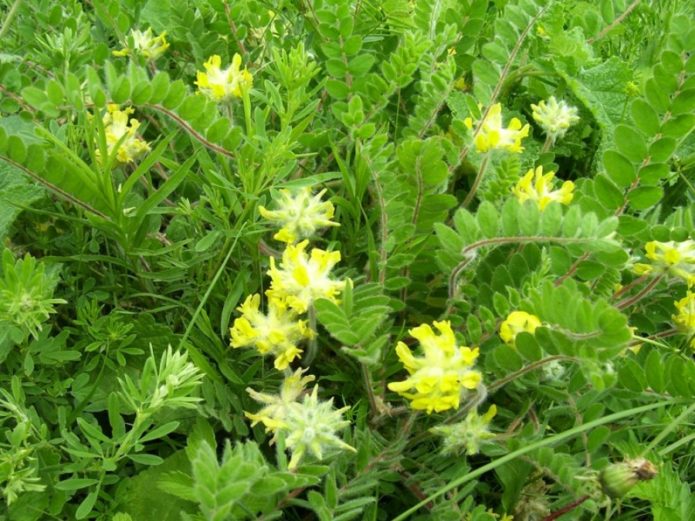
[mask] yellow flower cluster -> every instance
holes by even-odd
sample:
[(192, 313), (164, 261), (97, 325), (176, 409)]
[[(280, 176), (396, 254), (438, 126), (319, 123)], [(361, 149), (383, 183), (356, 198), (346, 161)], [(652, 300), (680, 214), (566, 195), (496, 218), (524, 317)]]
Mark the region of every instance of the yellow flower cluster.
[(253, 75), (246, 69), (241, 70), (241, 56), (238, 54), (234, 54), (231, 65), (225, 69), (221, 69), (221, 57), (218, 55), (213, 55), (203, 64), (205, 72), (197, 71), (197, 78), (195, 83), (198, 87), (200, 92), (214, 101), (219, 102), (227, 101), (233, 97), (241, 98), (245, 92), (250, 90), (253, 84)]
[(680, 326), (685, 332), (693, 337), (689, 345), (695, 350), (695, 293), (688, 290), (686, 297), (685, 297), (674, 303), (677, 310), (678, 310), (678, 314), (673, 316), (673, 319), (676, 325)]
[(538, 166), (535, 170), (531, 169), (521, 178), (513, 189), (513, 193), (522, 204), (528, 200), (535, 201), (542, 212), (551, 202), (555, 201), (567, 205), (573, 200), (574, 182), (565, 180), (560, 189), (552, 190), (553, 184), (554, 172), (550, 172), (543, 174), (542, 166)]
[[(476, 149), (479, 153), (484, 153), (494, 149), (500, 149), (515, 153), (519, 153), (523, 151), (521, 144), (522, 139), (528, 136), (530, 128), (528, 124), (522, 126), (521, 122), (518, 118), (514, 118), (509, 122), (509, 126), (504, 128), (502, 118), (502, 107), (500, 103), (496, 103), (490, 107), (482, 123), (478, 132), (474, 138), (474, 142)], [(466, 127), (470, 129), (475, 129), (474, 121), (470, 117), (463, 120)]]
[(499, 337), (506, 343), (510, 345), (514, 345), (516, 337), (520, 332), (526, 332), (533, 334), (538, 327), (541, 326), (541, 321), (537, 316), (521, 311), (515, 311), (510, 313), (500, 326)]
[(133, 29), (130, 33), (130, 40), (132, 40), (132, 48), (127, 46), (121, 50), (113, 51), (113, 55), (122, 57), (130, 55), (134, 53), (142, 55), (149, 60), (154, 61), (162, 55), (168, 49), (169, 45), (166, 39), (166, 32), (161, 33), (159, 36), (154, 36), (151, 28), (148, 28), (145, 32)]
[(655, 272), (667, 272), (684, 280), (690, 288), (695, 284), (695, 241), (691, 240), (686, 240), (681, 242), (667, 241), (669, 242), (650, 241), (645, 245), (646, 257), (653, 263), (649, 264), (639, 263), (634, 265), (634, 269), (637, 274), (645, 274)]
[(268, 313), (263, 313), (260, 309), (261, 296), (257, 294), (247, 297), (244, 303), (236, 309), (242, 314), (234, 322), (230, 330), (230, 343), (233, 348), (246, 347), (255, 347), (261, 355), (272, 354), (275, 358), (274, 365), (277, 370), (284, 370), (297, 358), (301, 358), (302, 350), (299, 345), (302, 341), (313, 339), (315, 333), (300, 316), (308, 311), (316, 299), (325, 298), (336, 302), (337, 297), (344, 288), (345, 281), (334, 280), (330, 276), (331, 269), (341, 260), (340, 252), (329, 252), (314, 247), (309, 255), (306, 251), (308, 244), (306, 240), (295, 245), (289, 243), (283, 253), (280, 266), (276, 265), (275, 259), (271, 257), (268, 274), (271, 278), (271, 286), (266, 292)]
[(307, 325), (306, 321), (298, 319), (296, 313), (289, 309), (285, 301), (276, 299), (269, 299), (267, 315), (260, 310), (260, 294), (255, 294), (248, 297), (238, 309), (242, 316), (236, 319), (230, 331), (231, 337), (231, 346), (235, 348), (255, 346), (261, 355), (270, 354), (275, 356), (274, 367), (279, 370), (284, 370), (296, 357), (301, 355), (302, 351), (298, 346), (302, 341), (313, 337), (313, 332)]
[(288, 245), (283, 253), (280, 269), (276, 266), (275, 259), (271, 257), (269, 273), (272, 281), (270, 289), (266, 293), (269, 298), (285, 300), (291, 309), (299, 313), (305, 313), (317, 298), (325, 298), (335, 302), (336, 298), (345, 286), (345, 281), (338, 281), (330, 278), (331, 269), (342, 259), (339, 251), (328, 252), (314, 247), (309, 256), (305, 251), (309, 242), (305, 240), (295, 245)]
[[(110, 156), (117, 147), (115, 157), (118, 162), (123, 163), (133, 162), (143, 154), (151, 149), (145, 140), (137, 135), (137, 131), (140, 125), (139, 121), (133, 118), (129, 119), (129, 117), (134, 111), (130, 107), (123, 110), (116, 104), (109, 104), (107, 107), (107, 112), (102, 119), (105, 131), (108, 153)], [(97, 158), (101, 157), (97, 149)]]
[(353, 447), (344, 442), (337, 436), (337, 432), (348, 426), (350, 422), (343, 420), (343, 414), (349, 407), (338, 409), (333, 408), (332, 398), (327, 401), (319, 401), (318, 396), (318, 386), (315, 386), (310, 394), (305, 394), (301, 400), (305, 385), (314, 380), (314, 376), (303, 376), (303, 370), (299, 369), (285, 378), (278, 395), (260, 393), (248, 387), (247, 391), (253, 399), (265, 405), (258, 413), (245, 413), (248, 418), (252, 420), (252, 426), (262, 422), (268, 432), (274, 434), (271, 443), (276, 442), (279, 435), (283, 435), (286, 448), (293, 453), (288, 468), (295, 469), (308, 452), (319, 461), (329, 452), (340, 450), (356, 451)]
[(396, 353), (410, 376), (405, 381), (389, 383), (388, 387), (411, 401), (411, 408), (418, 410), (426, 410), (428, 414), (434, 411), (439, 412), (459, 407), (462, 392), (466, 389), (471, 390), (477, 388), (482, 379), (481, 372), (472, 369), (479, 354), (479, 348), (458, 347), (449, 321), (434, 322), (433, 326), (441, 333), (437, 335), (427, 323), (409, 330), (410, 335), (419, 340), (424, 356), (416, 358), (406, 344), (400, 341), (396, 348)]
[(552, 143), (565, 135), (570, 126), (576, 124), (579, 120), (576, 107), (570, 106), (564, 101), (558, 102), (553, 95), (546, 101), (541, 101), (537, 104), (531, 104), (533, 119), (538, 123), (548, 136)]
[(273, 236), (276, 240), (290, 244), (294, 243), (298, 240), (310, 237), (320, 228), (328, 226), (339, 226), (339, 224), (330, 220), (334, 214), (334, 207), (330, 201), (322, 201), (321, 198), (327, 190), (321, 190), (317, 195), (312, 195), (311, 188), (305, 187), (293, 193), (288, 190), (281, 190), (279, 205), (280, 209), (271, 211), (262, 206), (258, 208), (262, 216), (267, 219), (280, 224), (282, 228)]

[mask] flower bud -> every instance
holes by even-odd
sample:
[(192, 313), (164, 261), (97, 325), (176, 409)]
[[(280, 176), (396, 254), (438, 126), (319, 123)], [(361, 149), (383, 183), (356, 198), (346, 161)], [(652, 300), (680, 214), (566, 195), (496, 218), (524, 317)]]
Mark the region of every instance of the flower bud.
[(657, 473), (656, 467), (649, 461), (643, 458), (637, 458), (635, 459), (611, 464), (602, 470), (599, 477), (603, 492), (607, 495), (614, 498), (620, 498), (625, 496), (631, 488), (641, 481), (646, 481), (652, 479)]

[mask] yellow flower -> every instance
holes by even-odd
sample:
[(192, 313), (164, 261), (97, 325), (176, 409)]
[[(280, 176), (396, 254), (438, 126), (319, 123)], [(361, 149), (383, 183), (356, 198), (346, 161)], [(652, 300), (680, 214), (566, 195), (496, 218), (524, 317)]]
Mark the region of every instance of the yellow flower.
[[(502, 115), (502, 107), (500, 102), (491, 106), (477, 133), (474, 138), (474, 143), (478, 152), (484, 153), (494, 149), (501, 149), (515, 153), (519, 153), (524, 150), (521, 144), (521, 140), (528, 136), (530, 128), (528, 124), (522, 126), (521, 121), (517, 118), (512, 118), (507, 128), (503, 128)], [(464, 124), (470, 129), (474, 128), (473, 120), (469, 117), (464, 120)]]
[(243, 315), (236, 319), (230, 331), (231, 337), (231, 346), (235, 348), (253, 346), (263, 355), (269, 353), (275, 356), (274, 367), (279, 370), (285, 369), (296, 357), (300, 357), (302, 350), (296, 345), (305, 339), (312, 338), (313, 333), (304, 320), (298, 320), (296, 314), (290, 310), (284, 301), (271, 299), (268, 303), (268, 313), (264, 314), (259, 310), (260, 304), (260, 295), (256, 294), (248, 297), (238, 309)]
[(572, 201), (573, 197), (574, 183), (571, 181), (565, 181), (559, 190), (552, 190), (554, 176), (556, 172), (550, 172), (543, 174), (542, 166), (538, 166), (535, 170), (531, 169), (521, 178), (513, 189), (513, 193), (521, 203), (530, 200), (535, 201), (542, 212), (547, 206), (547, 205), (554, 201), (567, 205)]
[(476, 389), (482, 380), (481, 373), (471, 369), (479, 354), (479, 348), (458, 347), (449, 321), (435, 322), (434, 327), (441, 333), (436, 335), (429, 325), (425, 324), (410, 330), (409, 333), (420, 342), (424, 356), (416, 358), (405, 343), (399, 341), (395, 352), (410, 375), (405, 381), (389, 383), (388, 387), (411, 401), (411, 408), (418, 410), (426, 410), (428, 414), (434, 411), (438, 412), (459, 407), (461, 394), (464, 389)]
[(221, 59), (219, 55), (212, 55), (204, 64), (205, 72), (197, 71), (197, 79), (195, 83), (198, 87), (200, 92), (217, 102), (229, 100), (233, 97), (241, 98), (244, 92), (248, 92), (251, 88), (253, 83), (253, 75), (246, 69), (240, 71), (241, 63), (241, 56), (238, 54), (234, 54), (231, 65), (225, 69), (221, 69)]
[(480, 442), (487, 439), (494, 438), (495, 435), (489, 432), (489, 426), (493, 418), (497, 412), (497, 407), (493, 404), (489, 408), (487, 412), (481, 416), (476, 409), (471, 410), (463, 421), (454, 424), (437, 426), (430, 430), (434, 433), (443, 436), (443, 452), (446, 454), (453, 454), (455, 455), (463, 453), (470, 455), (474, 455), (478, 453), (480, 448)]
[(499, 334), (501, 339), (506, 343), (510, 345), (514, 344), (516, 336), (522, 332), (527, 332), (533, 334), (538, 327), (541, 326), (541, 321), (537, 316), (521, 311), (514, 311), (501, 323)]
[(259, 210), (262, 216), (268, 220), (280, 223), (283, 227), (273, 236), (276, 240), (290, 244), (294, 243), (300, 239), (308, 238), (315, 233), (317, 229), (327, 226), (339, 226), (339, 224), (330, 220), (334, 214), (334, 207), (330, 201), (321, 201), (321, 197), (326, 191), (325, 189), (312, 196), (310, 187), (305, 187), (293, 194), (288, 190), (280, 190), (280, 199), (279, 203), (280, 209), (271, 211), (261, 206)]
[(127, 47), (117, 51), (113, 51), (113, 56), (127, 56), (135, 52), (142, 55), (149, 60), (153, 61), (160, 57), (167, 50), (169, 46), (166, 40), (166, 32), (161, 33), (159, 36), (154, 37), (151, 27), (144, 32), (133, 29), (130, 34), (130, 38), (133, 44), (133, 48)]
[[(115, 147), (118, 147), (115, 157), (121, 163), (125, 163), (132, 162), (150, 149), (149, 144), (136, 134), (140, 125), (139, 120), (132, 118), (127, 118), (134, 112), (131, 107), (121, 110), (117, 104), (109, 104), (107, 108), (107, 112), (102, 118), (104, 127), (109, 156), (111, 155)], [(99, 159), (99, 152), (97, 149), (97, 156)]]
[(635, 265), (635, 269), (642, 273), (650, 273), (654, 267), (659, 267), (663, 270), (669, 272), (673, 275), (681, 278), (687, 283), (689, 287), (695, 285), (695, 241), (691, 240), (677, 242), (671, 241), (667, 242), (651, 241), (645, 245), (646, 257), (652, 261), (653, 266), (641, 264)]
[(677, 310), (678, 310), (678, 314), (673, 316), (674, 323), (686, 331), (686, 333), (693, 336), (690, 345), (695, 350), (695, 293), (688, 291), (686, 297), (685, 297), (674, 303)]
[(541, 101), (537, 104), (531, 104), (533, 118), (541, 127), (549, 137), (552, 143), (565, 135), (569, 127), (577, 123), (580, 119), (577, 114), (577, 107), (569, 106), (564, 100), (559, 103), (553, 95), (546, 101)]
[(269, 273), (272, 281), (270, 289), (266, 293), (270, 299), (284, 299), (291, 308), (299, 313), (304, 313), (317, 298), (326, 298), (335, 302), (337, 296), (345, 286), (345, 281), (337, 281), (330, 278), (330, 271), (341, 259), (340, 252), (330, 252), (315, 248), (311, 252), (309, 257), (305, 251), (309, 241), (305, 240), (295, 245), (288, 245), (283, 253), (281, 268), (276, 268), (275, 259), (271, 257)]

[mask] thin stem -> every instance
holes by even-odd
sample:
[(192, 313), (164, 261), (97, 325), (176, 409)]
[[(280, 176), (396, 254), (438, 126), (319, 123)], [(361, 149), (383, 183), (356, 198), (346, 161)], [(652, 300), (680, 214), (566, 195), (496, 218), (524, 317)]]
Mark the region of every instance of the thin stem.
[(242, 95), (244, 113), (246, 128), (247, 138), (251, 140), (254, 136), (254, 130), (251, 111), (251, 104), (250, 95), (247, 89), (244, 89)]
[(392, 521), (402, 521), (408, 518), (429, 502), (460, 486), (465, 483), (520, 457), (541, 448), (555, 444), (606, 424), (630, 417), (636, 417), (645, 412), (679, 402), (679, 400), (670, 399), (659, 402), (621, 411), (584, 424), (541, 440), (523, 446), (516, 450), (498, 458), (485, 465), (477, 468), (444, 486), (437, 491), (396, 517)]
[(361, 363), (361, 371), (363, 380), (368, 397), (373, 417), (376, 417), (379, 413), (379, 408), (374, 394), (373, 385), (371, 374), (369, 368), (365, 363)]
[(547, 135), (545, 141), (541, 150), (541, 154), (548, 152), (551, 147), (554, 143), (554, 140), (551, 135)]
[(632, 4), (619, 16), (610, 24), (602, 30), (594, 37), (587, 40), (587, 43), (592, 44), (596, 41), (602, 38), (623, 21), (639, 4), (642, 0), (634, 0)]
[(636, 303), (649, 293), (663, 278), (663, 273), (652, 279), (644, 288), (635, 295), (631, 297), (625, 299), (619, 302), (616, 306), (618, 309), (622, 310)]
[(469, 206), (473, 199), (477, 191), (488, 164), (490, 155), (490, 151), (484, 155), (484, 156), (479, 168), (478, 172), (472, 186), (470, 190), (466, 196), (463, 202), (463, 207), (465, 208)]
[(308, 367), (316, 357), (318, 350), (318, 344), (316, 332), (317, 326), (316, 311), (313, 304), (308, 306), (307, 313), (310, 330), (314, 332), (314, 334), (310, 340), (306, 354), (302, 361), (302, 365)]
[(22, 0), (15, 0), (15, 1), (8, 12), (4, 22), (0, 30), (0, 40), (4, 37), (8, 31), (15, 17), (22, 2)]
[(667, 436), (682, 424), (682, 422), (691, 414), (695, 411), (695, 401), (673, 421), (669, 422), (665, 429), (660, 432), (642, 452), (641, 456), (643, 456), (652, 450)]
[(590, 498), (590, 495), (585, 495), (573, 502), (552, 513), (548, 516), (543, 519), (543, 521), (552, 521), (558, 518), (568, 512), (574, 509)]

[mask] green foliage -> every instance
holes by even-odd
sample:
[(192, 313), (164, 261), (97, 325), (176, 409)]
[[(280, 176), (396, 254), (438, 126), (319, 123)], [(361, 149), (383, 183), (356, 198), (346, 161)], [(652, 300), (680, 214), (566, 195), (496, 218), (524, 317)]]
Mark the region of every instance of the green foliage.
[[(693, 517), (692, 400), (695, 388), (693, 311), (685, 305), (693, 290), (647, 254), (648, 241), (676, 244), (667, 262), (692, 271), (689, 242), (695, 240), (695, 10), (688, 0), (657, 2), (554, 0), (281, 1), (117, 0), (74, 1), (22, 0), (3, 3), (0, 28), (0, 410), (0, 519), (196, 520), (221, 519), (442, 519), (491, 520), (546, 518), (571, 505), (566, 518), (641, 519), (648, 508), (656, 520)], [(341, 261), (327, 270), (316, 257), (289, 270), (286, 282), (315, 295), (306, 312), (273, 316), (268, 298), (255, 318), (237, 308), (248, 296), (268, 290), (270, 258), (280, 268), (284, 244), (274, 239), (277, 228), (262, 215), (278, 191), (306, 189), (330, 202), (333, 225), (308, 237), (313, 248), (340, 253)], [(301, 407), (305, 398), (293, 379), (316, 379), (320, 402), (351, 426), (334, 443), (355, 448), (290, 471), (281, 427), (284, 399)], [(450, 322), (457, 346), (469, 346), (482, 383), (459, 393), (457, 407), (425, 414), (409, 407), (418, 394), (433, 399), (455, 371), (442, 354), (451, 339), (417, 337), (433, 322)], [(596, 474), (608, 464), (638, 455), (659, 463), (659, 476), (636, 486), (617, 509), (602, 492)], [(497, 412), (478, 455), (447, 457), (432, 427), (464, 423), (470, 410), (481, 414), (494, 404)], [(270, 342), (291, 349), (281, 320), (298, 320), (316, 333), (296, 341), (299, 354), (282, 374), (257, 354)], [(531, 106), (552, 96), (576, 109), (579, 120), (553, 141)], [(508, 141), (512, 117), (531, 128), (518, 153), (475, 146), (481, 132)], [(224, 101), (208, 97), (197, 85), (225, 78), (204, 65), (213, 54), (253, 76), (229, 72)], [(244, 314), (257, 349), (230, 349), (230, 327)], [(528, 186), (530, 200), (519, 202), (519, 179), (538, 165), (557, 178)], [(531, 313), (540, 324), (508, 336), (501, 334), (514, 312)], [(320, 460), (325, 454), (310, 445), (312, 415), (301, 416), (306, 440), (289, 440)], [(155, 38), (166, 32), (166, 50), (153, 57), (146, 30)], [(326, 277), (346, 283), (336, 298), (324, 293)], [(555, 192), (566, 180), (574, 183), (571, 201)], [(499, 102), (504, 123), (485, 121)], [(408, 377), (412, 395), (391, 390)]]

